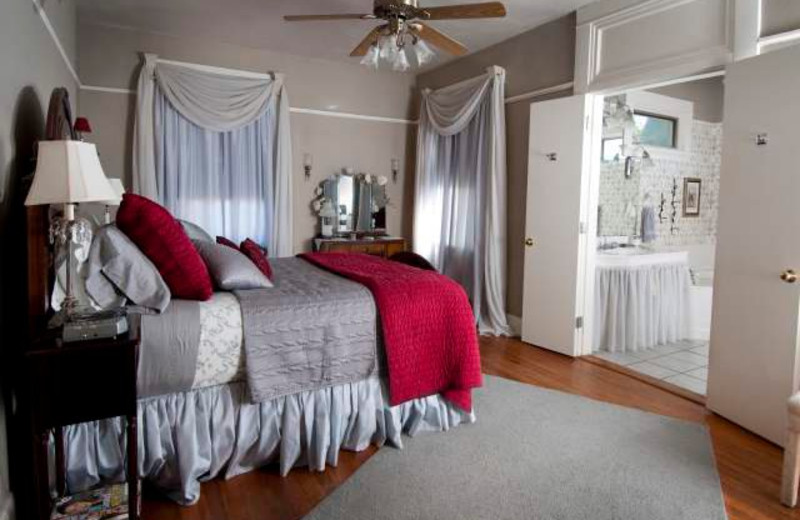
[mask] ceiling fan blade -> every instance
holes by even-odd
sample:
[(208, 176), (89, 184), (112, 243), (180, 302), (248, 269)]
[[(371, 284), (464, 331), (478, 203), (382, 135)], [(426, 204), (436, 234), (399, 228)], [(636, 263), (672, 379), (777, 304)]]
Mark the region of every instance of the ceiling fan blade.
[(437, 7), (420, 8), (418, 12), (418, 18), (425, 20), (465, 19), (474, 18), (493, 18), (506, 16), (506, 10), (504, 5), (500, 2), (485, 2), (485, 3), (453, 5)]
[(371, 45), (377, 42), (382, 32), (386, 25), (382, 25), (374, 28), (359, 44), (350, 54), (351, 57), (357, 57), (366, 55)]
[(290, 15), (284, 16), (284, 20), (292, 22), (295, 21), (328, 21), (357, 19), (366, 20), (376, 19), (373, 14), (331, 14), (329, 15)]
[(452, 38), (426, 24), (416, 22), (409, 25), (409, 30), (424, 40), (441, 49), (451, 54), (458, 56), (466, 54), (468, 50), (465, 46)]

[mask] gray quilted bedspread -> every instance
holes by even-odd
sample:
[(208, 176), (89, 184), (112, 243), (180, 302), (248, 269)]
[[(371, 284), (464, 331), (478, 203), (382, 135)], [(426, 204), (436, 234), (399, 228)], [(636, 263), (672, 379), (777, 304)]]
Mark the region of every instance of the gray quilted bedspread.
[(375, 303), (370, 291), (361, 285), (320, 269), (299, 258), (271, 259), (274, 288), (235, 292), (242, 309), (247, 377), (253, 402), (258, 402), (285, 395), (363, 380), (377, 372), (376, 351), (379, 325)]

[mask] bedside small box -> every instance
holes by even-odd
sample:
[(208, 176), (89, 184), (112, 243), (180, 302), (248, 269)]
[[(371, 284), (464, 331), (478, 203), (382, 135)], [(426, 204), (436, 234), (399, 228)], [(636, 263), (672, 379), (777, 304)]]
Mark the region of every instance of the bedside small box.
[(102, 313), (95, 315), (88, 315), (68, 322), (64, 324), (62, 338), (64, 342), (71, 342), (89, 340), (94, 340), (108, 338), (113, 338), (122, 335), (128, 331), (128, 320), (126, 314), (115, 313)]

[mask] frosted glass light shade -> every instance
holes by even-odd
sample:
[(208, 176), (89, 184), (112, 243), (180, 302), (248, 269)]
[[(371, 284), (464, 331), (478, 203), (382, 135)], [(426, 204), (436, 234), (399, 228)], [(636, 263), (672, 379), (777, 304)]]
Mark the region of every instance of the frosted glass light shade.
[(379, 48), (377, 44), (372, 45), (367, 53), (362, 59), (360, 63), (364, 65), (374, 69), (378, 69), (379, 65), (379, 58), (380, 52)]
[(399, 49), (395, 55), (392, 67), (394, 71), (403, 72), (409, 69), (410, 65), (408, 60), (404, 49)]
[(94, 144), (78, 141), (62, 140), (64, 141), (41, 141), (38, 145), (37, 167), (31, 188), (25, 202), (25, 206), (52, 204), (70, 204), (86, 202), (99, 202), (116, 199), (117, 195), (106, 177), (104, 173)]
[(116, 178), (107, 178), (110, 184), (116, 195), (117, 196), (113, 199), (103, 201), (103, 204), (109, 206), (119, 206), (121, 202), (123, 194), (125, 193), (125, 190), (121, 180)]
[(435, 52), (429, 47), (425, 41), (420, 40), (413, 46), (416, 56), (417, 62), (419, 66), (423, 66), (433, 61), (436, 57)]

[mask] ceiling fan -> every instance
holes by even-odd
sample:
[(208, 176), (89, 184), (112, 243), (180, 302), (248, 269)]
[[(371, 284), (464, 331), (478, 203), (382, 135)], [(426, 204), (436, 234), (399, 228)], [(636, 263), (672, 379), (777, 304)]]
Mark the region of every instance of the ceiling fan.
[[(378, 59), (382, 58), (394, 63), (394, 68), (404, 70), (409, 67), (403, 49), (409, 41), (415, 47), (417, 59), (420, 65), (425, 61), (430, 61), (435, 54), (423, 43), (426, 41), (444, 51), (457, 56), (466, 54), (468, 50), (463, 44), (426, 24), (422, 21), (438, 20), (493, 18), (504, 17), (507, 11), (501, 2), (490, 2), (432, 7), (420, 7), (417, 0), (374, 0), (372, 14), (294, 15), (283, 17), (288, 21), (382, 20), (384, 23), (372, 29), (349, 55), (354, 57), (365, 56), (361, 63), (378, 68)], [(393, 38), (395, 45), (388, 45)]]

